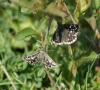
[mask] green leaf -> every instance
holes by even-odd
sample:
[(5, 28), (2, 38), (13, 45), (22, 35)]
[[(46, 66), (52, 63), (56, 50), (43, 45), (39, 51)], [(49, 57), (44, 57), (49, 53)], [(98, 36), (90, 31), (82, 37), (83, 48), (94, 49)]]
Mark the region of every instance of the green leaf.
[(35, 0), (28, 1), (30, 0), (11, 0), (11, 2), (17, 5), (22, 7), (29, 8), (29, 9), (32, 8), (34, 1)]
[(76, 66), (78, 67), (83, 64), (87, 62), (93, 61), (97, 56), (98, 55), (94, 52), (90, 52), (92, 53), (88, 56), (83, 56), (82, 54), (83, 57), (75, 62)]
[(44, 11), (44, 12), (49, 13), (53, 15), (54, 15), (58, 16), (63, 17), (67, 16), (67, 14), (58, 8), (55, 3), (50, 3), (52, 4), (49, 4), (45, 10)]
[(76, 0), (77, 5), (77, 9), (81, 12), (79, 13), (82, 13), (87, 10), (90, 6), (91, 4), (91, 0)]
[(96, 18), (95, 17), (91, 17), (89, 18), (84, 18), (90, 25), (93, 30), (96, 30)]
[(33, 44), (35, 44), (37, 42), (35, 38), (33, 37), (32, 36), (30, 40), (28, 40), (28, 41)]
[(37, 30), (42, 30), (45, 25), (45, 24), (47, 20), (46, 16), (45, 18), (42, 18), (38, 24), (37, 26)]
[(16, 35), (16, 38), (19, 40), (24, 39), (24, 38), (29, 36), (38, 37), (39, 35), (40, 34), (36, 32), (36, 31), (29, 27), (27, 27), (25, 28)]
[(4, 45), (5, 41), (3, 36), (0, 32), (0, 47), (1, 49)]
[(42, 81), (42, 77), (43, 79), (46, 75), (46, 74), (44, 70), (42, 63), (40, 66), (36, 66), (34, 69), (34, 77), (36, 81)]
[(99, 9), (100, 7), (100, 0), (93, 0), (94, 4), (96, 9)]
[(21, 10), (21, 12), (27, 12), (29, 9), (22, 7)]
[(75, 0), (77, 4), (76, 7), (75, 11), (74, 12), (74, 17), (76, 21), (77, 22), (78, 22), (78, 18), (79, 18), (81, 14), (84, 15), (84, 12), (89, 8), (91, 4), (91, 0), (86, 1), (88, 0)]
[(42, 83), (41, 82), (37, 82), (36, 85), (37, 88), (41, 88), (42, 87)]
[[(24, 9), (26, 11), (28, 9), (32, 10), (33, 12), (42, 11), (44, 9), (44, 5), (48, 2), (45, 0), (11, 0), (11, 2), (17, 5), (22, 7), (23, 8), (23, 7), (27, 9)], [(22, 12), (23, 10), (23, 9), (21, 10)]]
[(25, 47), (25, 43), (26, 42), (17, 40), (14, 38), (12, 38), (11, 43), (12, 47), (15, 48), (20, 48), (21, 49)]

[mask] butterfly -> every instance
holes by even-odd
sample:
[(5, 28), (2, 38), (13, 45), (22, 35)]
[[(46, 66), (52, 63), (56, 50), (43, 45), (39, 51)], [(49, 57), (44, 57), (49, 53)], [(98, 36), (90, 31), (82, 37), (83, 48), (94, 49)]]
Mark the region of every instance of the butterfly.
[(57, 44), (58, 45), (66, 44), (70, 44), (74, 43), (77, 39), (77, 35), (79, 31), (79, 25), (75, 24), (63, 24), (63, 25), (59, 22), (58, 21), (58, 26), (54, 34), (52, 40), (53, 38), (53, 43)]
[(41, 51), (35, 54), (28, 56), (27, 56), (23, 58), (22, 59), (31, 63), (32, 64), (36, 65), (38, 62), (42, 61), (42, 62), (45, 66), (46, 68), (50, 68), (57, 67), (57, 64), (51, 59), (47, 53), (41, 50)]

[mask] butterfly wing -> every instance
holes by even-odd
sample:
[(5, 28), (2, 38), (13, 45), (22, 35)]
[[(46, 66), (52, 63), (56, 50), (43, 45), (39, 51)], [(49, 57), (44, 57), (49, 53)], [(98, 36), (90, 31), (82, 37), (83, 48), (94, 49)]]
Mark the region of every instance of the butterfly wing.
[(23, 58), (22, 59), (26, 61), (30, 62), (30, 63), (35, 65), (36, 64), (40, 61), (39, 56), (38, 58), (39, 53), (34, 54), (29, 56), (27, 56)]
[[(53, 43), (58, 44), (56, 45), (66, 44), (70, 44), (74, 43), (77, 39), (77, 35), (79, 31), (79, 26), (76, 24), (63, 24), (65, 25), (58, 24), (58, 27), (53, 36)], [(59, 27), (59, 25), (60, 25), (60, 26)]]
[(44, 64), (46, 68), (50, 68), (57, 67), (57, 64), (50, 58), (46, 52), (42, 51), (42, 54), (44, 54), (43, 57), (43, 64)]
[(42, 62), (46, 67), (47, 68), (52, 68), (57, 66), (57, 64), (50, 58), (46, 52), (42, 51), (40, 51), (40, 52), (26, 57), (22, 59), (29, 62), (30, 62), (30, 63), (35, 65), (36, 64), (40, 61), (42, 60), (44, 62)]
[(74, 43), (77, 39), (77, 36), (74, 35), (70, 33), (71, 32), (65, 29), (63, 33), (62, 34), (62, 41), (61, 39), (62, 44), (70, 44)]
[(63, 28), (63, 27), (61, 23), (58, 23), (58, 26), (53, 36), (53, 43), (58, 44), (62, 43), (61, 42), (62, 33), (61, 35)]

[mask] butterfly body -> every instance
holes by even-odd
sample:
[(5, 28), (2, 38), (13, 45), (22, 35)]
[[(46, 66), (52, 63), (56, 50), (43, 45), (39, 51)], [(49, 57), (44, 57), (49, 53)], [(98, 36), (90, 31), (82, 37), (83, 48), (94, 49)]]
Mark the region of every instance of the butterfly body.
[(77, 39), (77, 35), (79, 31), (79, 26), (76, 24), (63, 24), (63, 25), (60, 23), (58, 23), (58, 26), (53, 36), (53, 43), (54, 43), (58, 45), (66, 44), (70, 44), (74, 43)]
[(45, 66), (46, 68), (50, 68), (57, 67), (57, 64), (49, 57), (47, 53), (41, 50), (40, 52), (26, 57), (22, 59), (29, 62), (30, 62), (30, 63), (35, 65), (36, 64), (41, 61)]

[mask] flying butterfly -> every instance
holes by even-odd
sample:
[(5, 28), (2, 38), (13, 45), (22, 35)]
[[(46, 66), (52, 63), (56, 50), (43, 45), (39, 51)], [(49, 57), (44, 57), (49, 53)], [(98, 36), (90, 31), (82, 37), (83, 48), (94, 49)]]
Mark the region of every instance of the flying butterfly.
[(58, 26), (54, 34), (52, 40), (53, 38), (53, 43), (57, 44), (58, 45), (66, 44), (70, 44), (74, 43), (77, 39), (77, 35), (79, 31), (79, 25), (75, 24), (63, 24), (63, 25), (59, 22), (58, 21)]
[(45, 66), (46, 68), (50, 68), (57, 67), (57, 64), (51, 59), (47, 53), (41, 50), (41, 51), (35, 54), (22, 58), (24, 60), (30, 62), (30, 63), (35, 65), (36, 64), (41, 61)]

